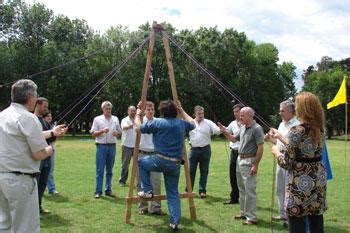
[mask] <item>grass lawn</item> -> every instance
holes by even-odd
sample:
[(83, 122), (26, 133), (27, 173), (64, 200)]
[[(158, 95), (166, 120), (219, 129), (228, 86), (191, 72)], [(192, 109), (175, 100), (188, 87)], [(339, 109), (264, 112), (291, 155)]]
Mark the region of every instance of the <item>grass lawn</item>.
[[(118, 197), (115, 199), (103, 197), (97, 200), (93, 196), (95, 185), (95, 148), (94, 141), (77, 137), (67, 137), (56, 142), (56, 161), (55, 176), (56, 186), (60, 194), (55, 196), (44, 194), (43, 207), (51, 210), (51, 214), (44, 215), (41, 220), (41, 232), (168, 232), (169, 216), (138, 215), (136, 205), (133, 205), (131, 224), (125, 224), (125, 217), (126, 203), (124, 198), (127, 196), (128, 186), (120, 188), (117, 182), (120, 174), (121, 150), (119, 143), (117, 147), (117, 152), (114, 170), (113, 191)], [(265, 143), (265, 150), (258, 174), (257, 202), (259, 225), (255, 226), (243, 226), (241, 222), (233, 219), (234, 215), (239, 213), (239, 205), (222, 205), (229, 196), (229, 175), (228, 171), (229, 157), (228, 143), (219, 139), (212, 142), (212, 155), (208, 180), (207, 191), (208, 196), (205, 200), (196, 197), (194, 201), (197, 213), (197, 220), (193, 222), (190, 218), (187, 198), (181, 200), (182, 216), (180, 228), (182, 232), (271, 232), (273, 227), (273, 232), (287, 232), (280, 223), (270, 224), (270, 212), (272, 189), (272, 183), (273, 161), (269, 145)], [(347, 168), (344, 172), (344, 141), (338, 140), (327, 141), (328, 150), (334, 178), (328, 184), (328, 210), (324, 216), (325, 220), (325, 232), (350, 232), (350, 158), (347, 159)], [(181, 193), (185, 188), (185, 176), (182, 168), (179, 189)], [(168, 213), (166, 202), (162, 201), (162, 209)], [(198, 192), (198, 170), (194, 192)], [(277, 214), (277, 200), (275, 202), (275, 214)], [(350, 156), (349, 145), (347, 155)]]

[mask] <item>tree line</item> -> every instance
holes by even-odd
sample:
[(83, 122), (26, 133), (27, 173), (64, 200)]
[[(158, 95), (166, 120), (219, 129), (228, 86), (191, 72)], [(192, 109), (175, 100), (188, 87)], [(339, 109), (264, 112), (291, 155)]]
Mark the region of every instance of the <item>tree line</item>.
[[(105, 33), (95, 32), (83, 19), (71, 19), (63, 15), (55, 15), (53, 11), (38, 3), (32, 5), (16, 0), (0, 5), (0, 86), (0, 109), (5, 108), (10, 102), (10, 85), (3, 85), (25, 77), (32, 78), (38, 85), (40, 95), (48, 98), (54, 116), (65, 116), (63, 120), (69, 122), (85, 107), (81, 115), (76, 119), (80, 122), (91, 122), (92, 118), (100, 113), (100, 105), (103, 100), (109, 100), (114, 104), (113, 113), (120, 118), (125, 116), (128, 105), (137, 104), (140, 98), (147, 53), (147, 45), (111, 79), (90, 103), (90, 99), (98, 92), (98, 88), (90, 92), (113, 68), (124, 62), (127, 56), (133, 52), (149, 35), (152, 26), (146, 23), (133, 31), (121, 25), (109, 28)], [(232, 28), (221, 31), (214, 27), (207, 28), (202, 27), (197, 30), (179, 30), (168, 24), (165, 29), (177, 42), (236, 94), (259, 113), (263, 118), (275, 126), (279, 120), (277, 115), (280, 101), (293, 97), (296, 93), (294, 82), (296, 78), (296, 68), (292, 62), (277, 63), (279, 59), (277, 48), (271, 43), (258, 44), (248, 38), (244, 32), (239, 32)], [(206, 117), (228, 123), (234, 118), (231, 110), (233, 98), (196, 66), (177, 48), (171, 43), (172, 58), (179, 98), (187, 111), (192, 112), (194, 105), (203, 105), (206, 110)], [(348, 71), (341, 63), (333, 61), (325, 68), (322, 61), (317, 69), (306, 69), (304, 75), (305, 84), (304, 89), (313, 91), (320, 96), (323, 103), (330, 100), (340, 83), (341, 74)], [(170, 98), (171, 94), (168, 72), (163, 45), (159, 34), (157, 36), (152, 63), (150, 80), (148, 90), (148, 98), (157, 104), (160, 100)], [(320, 74), (332, 84), (327, 86), (327, 96), (319, 95), (319, 87), (314, 87), (315, 81)], [(326, 121), (336, 129), (341, 127), (339, 118), (337, 121), (331, 117)], [(80, 103), (73, 109), (73, 105), (79, 99)], [(332, 78), (331, 72), (335, 72), (337, 78)], [(50, 69), (61, 64), (67, 64), (58, 68)]]

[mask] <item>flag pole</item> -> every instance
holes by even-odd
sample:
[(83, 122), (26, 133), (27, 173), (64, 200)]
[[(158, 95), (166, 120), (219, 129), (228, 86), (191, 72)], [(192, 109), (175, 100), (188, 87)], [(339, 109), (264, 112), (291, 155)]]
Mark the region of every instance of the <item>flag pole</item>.
[(345, 106), (345, 146), (344, 144), (345, 148), (344, 159), (345, 161), (344, 172), (346, 171), (346, 167), (347, 161), (346, 161), (347, 145), (347, 139), (348, 123), (348, 113), (347, 115), (348, 109), (348, 105), (346, 101)]

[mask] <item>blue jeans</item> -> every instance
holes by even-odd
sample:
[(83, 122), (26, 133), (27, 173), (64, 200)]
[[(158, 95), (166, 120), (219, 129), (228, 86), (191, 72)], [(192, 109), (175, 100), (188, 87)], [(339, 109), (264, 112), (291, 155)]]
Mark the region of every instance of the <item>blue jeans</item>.
[(115, 145), (109, 145), (100, 144), (96, 145), (96, 185), (95, 194), (102, 194), (103, 179), (104, 175), (104, 171), (106, 168), (106, 178), (105, 189), (105, 193), (111, 193), (112, 191), (111, 187), (112, 188), (111, 184), (113, 172), (113, 166), (114, 166), (116, 150)]
[(208, 176), (209, 170), (209, 166), (211, 155), (211, 149), (210, 145), (206, 145), (208, 146), (200, 147), (192, 147), (190, 152), (189, 159), (190, 171), (190, 175), (192, 188), (193, 190), (194, 185), (197, 167), (198, 163), (199, 165), (200, 170), (199, 189), (199, 193), (206, 193), (207, 178)]
[(152, 191), (152, 187), (150, 179), (150, 171), (161, 172), (164, 174), (164, 179), (166, 191), (168, 208), (170, 215), (170, 223), (175, 224), (179, 224), (181, 216), (181, 208), (178, 187), (180, 172), (180, 164), (176, 162), (167, 160), (159, 157), (155, 155), (146, 156), (139, 158), (138, 162), (140, 175), (141, 179), (141, 187), (144, 192), (148, 192)]
[(56, 190), (55, 186), (54, 177), (53, 173), (54, 174), (55, 158), (55, 153), (54, 151), (50, 157), (51, 167), (50, 169), (48, 178), (47, 183), (48, 192), (51, 193), (52, 193)]

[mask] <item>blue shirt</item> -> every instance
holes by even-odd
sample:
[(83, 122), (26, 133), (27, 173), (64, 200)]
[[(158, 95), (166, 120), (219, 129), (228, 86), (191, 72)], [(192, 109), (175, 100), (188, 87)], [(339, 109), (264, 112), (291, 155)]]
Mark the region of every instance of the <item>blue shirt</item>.
[(141, 125), (140, 129), (142, 133), (153, 134), (153, 138), (154, 148), (155, 152), (171, 157), (182, 159), (182, 152), (184, 137), (185, 132), (189, 132), (191, 130), (195, 128), (195, 125), (181, 119), (177, 118), (158, 118), (151, 121), (146, 122)]

